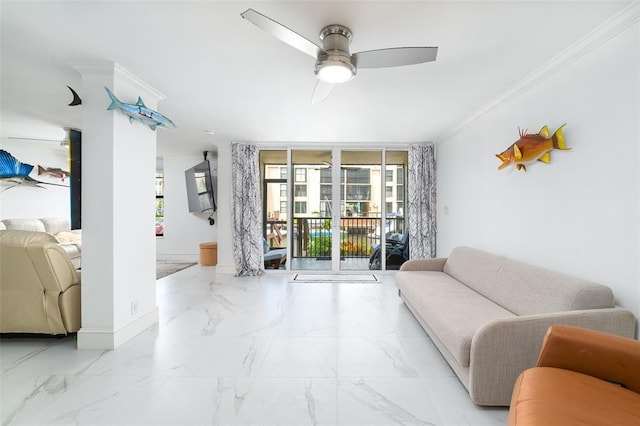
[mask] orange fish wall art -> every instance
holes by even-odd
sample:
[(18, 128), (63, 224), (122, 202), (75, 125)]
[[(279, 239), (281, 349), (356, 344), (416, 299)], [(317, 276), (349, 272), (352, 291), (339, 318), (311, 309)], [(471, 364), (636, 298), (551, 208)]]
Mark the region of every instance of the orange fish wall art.
[(495, 154), (502, 162), (497, 169), (502, 169), (512, 164), (516, 166), (517, 170), (521, 170), (526, 171), (526, 166), (537, 161), (548, 163), (550, 162), (550, 153), (553, 149), (566, 150), (571, 150), (566, 146), (562, 130), (566, 124), (562, 124), (555, 132), (552, 136), (549, 136), (549, 130), (546, 125), (536, 134), (529, 134), (524, 130), (519, 129), (520, 139), (500, 154)]

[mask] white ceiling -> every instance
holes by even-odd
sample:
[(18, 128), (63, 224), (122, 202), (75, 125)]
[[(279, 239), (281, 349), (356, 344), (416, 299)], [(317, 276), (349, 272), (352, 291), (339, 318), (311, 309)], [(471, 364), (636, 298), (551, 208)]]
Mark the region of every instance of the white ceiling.
[[(82, 61), (114, 61), (142, 79), (166, 96), (157, 109), (176, 123), (176, 131), (158, 130), (158, 152), (162, 155), (190, 154), (215, 149), (214, 143), (229, 141), (326, 144), (438, 141), (483, 106), (606, 21), (629, 2), (540, 1), (458, 2), (342, 1), (338, 2), (143, 1), (0, 1), (1, 70), (1, 137), (62, 138), (64, 126), (82, 128), (81, 107), (68, 107), (71, 97), (67, 84), (82, 94), (80, 76), (68, 63)], [(314, 60), (267, 34), (239, 16), (249, 6), (317, 43), (319, 29), (334, 22), (348, 26), (353, 31), (352, 52), (388, 47), (409, 46), (439, 46), (437, 62), (398, 68), (360, 70), (353, 81), (336, 87), (325, 103), (311, 105), (311, 96), (316, 79), (313, 73)], [(105, 93), (105, 108), (110, 104)], [(204, 131), (215, 130), (213, 137)]]

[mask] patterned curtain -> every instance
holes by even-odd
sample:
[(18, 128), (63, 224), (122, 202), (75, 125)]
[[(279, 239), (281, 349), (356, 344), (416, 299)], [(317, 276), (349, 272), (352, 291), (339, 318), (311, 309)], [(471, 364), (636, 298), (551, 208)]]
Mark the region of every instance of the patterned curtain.
[(409, 221), (409, 242), (410, 258), (431, 258), (436, 256), (436, 190), (435, 149), (434, 144), (418, 144), (409, 146), (408, 173), (408, 201), (407, 210)]
[(236, 265), (236, 276), (249, 276), (262, 275), (264, 271), (262, 232), (259, 178), (259, 152), (256, 146), (233, 143), (232, 148), (232, 215), (234, 260)]

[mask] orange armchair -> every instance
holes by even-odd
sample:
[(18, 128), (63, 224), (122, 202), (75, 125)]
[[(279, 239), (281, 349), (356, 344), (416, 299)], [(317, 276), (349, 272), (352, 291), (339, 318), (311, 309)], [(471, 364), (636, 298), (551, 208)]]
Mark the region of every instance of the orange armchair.
[(536, 367), (524, 371), (517, 379), (512, 396), (508, 424), (512, 426), (545, 425), (617, 425), (640, 425), (640, 341), (582, 328), (553, 324), (546, 333)]

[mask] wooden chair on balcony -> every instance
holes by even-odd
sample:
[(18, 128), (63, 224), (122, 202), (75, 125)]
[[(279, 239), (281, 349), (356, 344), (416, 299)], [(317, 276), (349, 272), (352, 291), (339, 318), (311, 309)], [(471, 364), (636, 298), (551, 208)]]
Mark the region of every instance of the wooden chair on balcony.
[(271, 227), (271, 232), (267, 234), (267, 240), (269, 241), (269, 245), (272, 247), (281, 247), (283, 238), (280, 225), (272, 222)]

